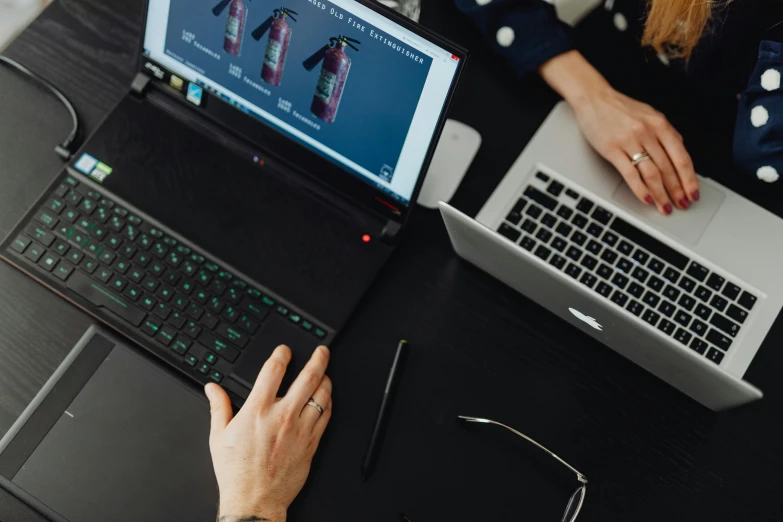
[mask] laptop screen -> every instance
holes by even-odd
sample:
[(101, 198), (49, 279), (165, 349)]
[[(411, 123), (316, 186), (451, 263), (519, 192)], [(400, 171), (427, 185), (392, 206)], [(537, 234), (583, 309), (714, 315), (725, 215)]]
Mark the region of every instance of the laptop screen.
[(284, 7), (262, 0), (150, 0), (144, 40), (144, 54), (172, 71), (171, 86), (186, 93), (189, 101), (200, 106), (204, 88), (240, 110), (263, 121), (356, 176), (407, 205), (410, 201), (459, 66), (458, 57), (354, 0), (286, 0)]

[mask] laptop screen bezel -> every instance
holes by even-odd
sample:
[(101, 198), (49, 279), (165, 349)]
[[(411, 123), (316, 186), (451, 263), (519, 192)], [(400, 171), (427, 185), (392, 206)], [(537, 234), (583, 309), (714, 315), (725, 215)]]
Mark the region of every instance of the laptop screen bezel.
[(273, 156), (328, 187), (341, 193), (372, 212), (404, 226), (412, 208), (415, 204), (447, 118), (447, 114), (468, 57), (468, 52), (456, 44), (441, 37), (434, 32), (412, 21), (393, 10), (373, 0), (353, 0), (378, 13), (459, 58), (459, 62), (419, 173), (410, 200), (406, 203), (394, 197), (332, 161), (294, 140), (272, 125), (242, 112), (216, 96), (204, 91), (204, 102), (199, 108), (186, 101), (182, 93), (176, 92), (163, 80), (151, 75), (148, 65), (152, 64), (166, 71), (165, 66), (144, 55), (144, 44), (150, 0), (145, 0), (139, 48), (138, 72), (146, 75), (163, 92), (219, 124), (227, 130), (245, 140), (267, 155)]

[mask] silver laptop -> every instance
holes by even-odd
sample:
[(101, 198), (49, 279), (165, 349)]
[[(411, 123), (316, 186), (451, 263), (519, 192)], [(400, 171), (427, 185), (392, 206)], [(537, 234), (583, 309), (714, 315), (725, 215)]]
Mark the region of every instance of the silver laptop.
[(563, 102), (555, 108), (474, 220), (442, 202), (440, 207), (455, 250), (463, 258), (481, 268), (709, 408), (719, 411), (762, 398), (762, 392), (741, 379), (783, 306), (783, 278), (780, 274), (780, 261), (783, 257), (783, 220), (709, 179), (700, 178), (702, 199), (689, 210), (666, 217), (637, 201), (620, 176), (592, 150), (581, 134), (570, 107)]

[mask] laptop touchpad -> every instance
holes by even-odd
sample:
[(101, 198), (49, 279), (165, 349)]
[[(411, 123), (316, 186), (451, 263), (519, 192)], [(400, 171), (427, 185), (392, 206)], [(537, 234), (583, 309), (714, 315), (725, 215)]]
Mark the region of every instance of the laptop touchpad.
[(682, 211), (675, 208), (673, 214), (666, 216), (659, 213), (655, 207), (645, 205), (638, 200), (624, 181), (620, 183), (614, 193), (613, 198), (616, 204), (627, 212), (640, 218), (659, 229), (682, 241), (696, 245), (723, 201), (725, 197), (724, 193), (710, 184), (702, 181), (700, 185), (701, 199), (695, 203), (686, 211)]

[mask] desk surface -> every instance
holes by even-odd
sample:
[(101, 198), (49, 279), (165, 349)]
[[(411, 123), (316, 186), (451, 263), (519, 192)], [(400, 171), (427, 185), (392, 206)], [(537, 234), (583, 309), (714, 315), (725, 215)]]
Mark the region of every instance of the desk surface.
[[(558, 520), (576, 481), (548, 459), (491, 427), (461, 428), (453, 421), (457, 414), (484, 416), (515, 426), (556, 451), (588, 476), (590, 485), (581, 521), (695, 520), (756, 521), (780, 519), (777, 493), (783, 453), (777, 450), (778, 433), (771, 429), (783, 406), (783, 383), (775, 369), (783, 367), (783, 321), (777, 322), (746, 376), (766, 393), (764, 401), (724, 414), (712, 413), (520, 295), (454, 257), (438, 212), (421, 210), (412, 218), (410, 236), (383, 272), (335, 347), (331, 375), (335, 383), (335, 416), (315, 462), (312, 477), (291, 512), (291, 520), (348, 520), (397, 521), (402, 510), (416, 522), (455, 520)], [(8, 55), (42, 73), (72, 97), (89, 133), (127, 89), (134, 71), (142, 5), (140, 0), (61, 0), (50, 7), (8, 50)], [(536, 79), (516, 81), (450, 2), (430, 0), (424, 6), (422, 22), (474, 51), (451, 115), (481, 131), (485, 144), (452, 203), (474, 216), (557, 99)], [(10, 427), (90, 323), (90, 318), (4, 263), (0, 265), (0, 436)], [(62, 167), (51, 148), (67, 133), (69, 120), (57, 103), (13, 73), (0, 68), (0, 237), (5, 235)], [(385, 378), (398, 338), (410, 340), (412, 351), (377, 472), (367, 484), (360, 482), (359, 469)], [(0, 491), (0, 521), (42, 520)], [(482, 109), (486, 99), (505, 109), (495, 114)], [(783, 202), (770, 209), (782, 215)]]

